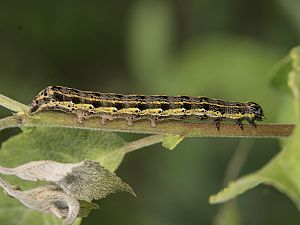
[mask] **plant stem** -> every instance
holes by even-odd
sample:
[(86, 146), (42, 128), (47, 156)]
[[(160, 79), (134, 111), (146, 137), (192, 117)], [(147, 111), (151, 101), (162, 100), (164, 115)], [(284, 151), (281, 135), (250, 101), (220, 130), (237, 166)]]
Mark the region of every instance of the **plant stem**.
[(158, 123), (155, 128), (152, 128), (149, 121), (137, 121), (130, 127), (125, 120), (117, 119), (110, 121), (106, 124), (102, 124), (99, 118), (92, 118), (87, 120), (82, 123), (77, 122), (77, 119), (75, 115), (71, 114), (56, 112), (42, 112), (37, 115), (28, 117), (25, 121), (24, 126), (30, 126), (37, 127), (41, 126), (60, 127), (64, 127), (84, 129), (91, 129), (121, 132), (155, 134), (164, 134), (179, 135), (189, 137), (285, 137), (290, 135), (294, 127), (293, 125), (274, 124), (263, 124), (259, 125), (255, 128), (249, 125), (245, 125), (243, 131), (236, 124), (223, 124), (219, 132), (213, 123), (189, 123), (177, 121), (165, 121)]
[(28, 115), (29, 107), (5, 96), (0, 94), (0, 105), (1, 105), (13, 111), (17, 111), (19, 113), (13, 116), (4, 118), (0, 120), (0, 130), (13, 127), (58, 127), (84, 129), (136, 133), (167, 135), (178, 135), (186, 137), (269, 137), (286, 137), (291, 134), (295, 126), (286, 124), (260, 124), (255, 128), (247, 124), (244, 125), (244, 130), (241, 130), (236, 124), (221, 124), (220, 132), (212, 122), (204, 123), (197, 123), (177, 121), (163, 121), (158, 123), (156, 127), (151, 127), (150, 121), (137, 121), (130, 127), (124, 119), (116, 119), (105, 124), (101, 123), (99, 118), (92, 118), (88, 119), (82, 123), (78, 122), (76, 115), (68, 113), (64, 113), (56, 111), (45, 111), (32, 115)]
[(21, 103), (5, 96), (1, 94), (0, 95), (0, 105), (1, 105), (6, 108), (14, 112), (27, 111), (28, 111), (29, 107), (28, 106)]
[(165, 121), (158, 123), (155, 128), (152, 128), (149, 121), (137, 121), (131, 126), (127, 125), (126, 121), (117, 119), (110, 121), (106, 124), (102, 124), (99, 118), (92, 118), (87, 120), (82, 123), (78, 123), (76, 116), (72, 114), (57, 112), (41, 112), (33, 116), (26, 114), (9, 117), (0, 120), (0, 130), (11, 127), (58, 127), (84, 129), (97, 130), (101, 130), (119, 132), (154, 134), (167, 135), (165, 134), (174, 135), (179, 135), (187, 137), (262, 137), (266, 138), (275, 137), (286, 137), (290, 135), (294, 129), (294, 125), (282, 124), (260, 124), (255, 128), (249, 125), (244, 125), (244, 130), (241, 130), (236, 124), (222, 124), (219, 132), (213, 123), (192, 123), (176, 121)]
[(23, 116), (21, 115), (13, 115), (15, 116), (11, 116), (0, 119), (0, 131), (5, 129), (8, 128), (19, 127), (21, 126), (23, 122), (22, 123)]
[(247, 157), (250, 150), (253, 145), (254, 141), (251, 139), (242, 139), (239, 143), (234, 152), (232, 157), (231, 158), (225, 171), (224, 178), (224, 185), (226, 185), (231, 181), (237, 178), (245, 162)]

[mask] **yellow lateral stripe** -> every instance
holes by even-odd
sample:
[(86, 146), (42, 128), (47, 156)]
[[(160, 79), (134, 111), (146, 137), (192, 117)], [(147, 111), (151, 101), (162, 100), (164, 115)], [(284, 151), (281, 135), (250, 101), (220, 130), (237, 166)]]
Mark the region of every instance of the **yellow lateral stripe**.
[(41, 109), (51, 106), (58, 108), (60, 107), (66, 109), (79, 109), (92, 112), (99, 113), (121, 114), (138, 115), (145, 115), (145, 116), (149, 115), (172, 116), (181, 115), (194, 116), (192, 115), (199, 116), (207, 115), (213, 117), (223, 118), (238, 119), (244, 118), (245, 117), (252, 118), (256, 117), (254, 113), (249, 113), (245, 114), (237, 113), (229, 114), (231, 113), (226, 113), (222, 115), (220, 112), (211, 110), (198, 109), (184, 110), (181, 108), (175, 109), (171, 109), (163, 111), (161, 108), (149, 109), (141, 110), (137, 108), (126, 108), (118, 110), (116, 107), (105, 107), (93, 108), (91, 104), (74, 104), (67, 102), (50, 102), (41, 106)]

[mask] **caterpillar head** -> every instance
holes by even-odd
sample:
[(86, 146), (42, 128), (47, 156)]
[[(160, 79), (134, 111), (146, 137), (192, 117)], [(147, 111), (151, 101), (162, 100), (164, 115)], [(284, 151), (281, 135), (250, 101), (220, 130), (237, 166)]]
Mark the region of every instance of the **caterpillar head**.
[(53, 96), (52, 95), (53, 90), (53, 86), (48, 86), (40, 92), (39, 93), (32, 101), (30, 105), (29, 104), (30, 110), (30, 114), (32, 114), (39, 111), (43, 104), (48, 102), (52, 100)]
[(253, 119), (256, 120), (261, 121), (265, 118), (264, 115), (263, 111), (260, 105), (254, 102), (247, 102), (246, 105), (248, 113), (254, 115)]

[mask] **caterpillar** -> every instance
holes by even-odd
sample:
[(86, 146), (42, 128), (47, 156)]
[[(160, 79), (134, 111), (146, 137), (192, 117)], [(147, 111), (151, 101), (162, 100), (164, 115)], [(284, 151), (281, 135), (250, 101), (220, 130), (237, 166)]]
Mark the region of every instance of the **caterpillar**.
[(122, 118), (128, 121), (128, 125), (132, 125), (134, 121), (144, 119), (150, 119), (152, 127), (155, 127), (158, 121), (162, 121), (167, 119), (176, 120), (194, 119), (199, 120), (211, 119), (219, 131), (221, 120), (229, 120), (234, 121), (243, 131), (243, 120), (248, 121), (252, 126), (256, 127), (255, 121), (260, 121), (264, 119), (263, 109), (256, 102), (247, 102), (243, 103), (231, 101), (227, 101), (205, 97), (177, 96), (155, 95), (125, 95), (113, 93), (103, 93), (88, 91), (83, 91), (71, 88), (60, 86), (49, 86), (44, 89), (35, 97), (30, 105), (30, 114), (34, 114), (42, 111), (53, 110), (76, 114), (80, 123), (89, 118), (93, 117), (97, 117), (101, 118), (101, 123), (105, 124), (110, 120), (117, 118)]

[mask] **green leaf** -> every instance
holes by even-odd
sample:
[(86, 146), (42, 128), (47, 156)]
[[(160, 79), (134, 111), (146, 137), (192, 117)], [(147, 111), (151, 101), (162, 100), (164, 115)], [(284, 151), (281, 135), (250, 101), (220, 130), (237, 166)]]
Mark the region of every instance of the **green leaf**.
[[(126, 143), (121, 137), (112, 132), (92, 131), (76, 129), (58, 128), (37, 128), (33, 129), (30, 129), (18, 135), (14, 136), (2, 144), (0, 163), (5, 166), (16, 166), (27, 162), (45, 159), (62, 162), (77, 162), (86, 159), (90, 159), (99, 162), (102, 166), (111, 171), (115, 171), (121, 162), (124, 156), (125, 152), (119, 152), (118, 148), (122, 146)], [(6, 161), (1, 159), (6, 158)]]
[(271, 85), (276, 88), (283, 92), (291, 94), (291, 90), (288, 86), (288, 76), (291, 71), (295, 71), (299, 73), (300, 71), (300, 47), (295, 47), (290, 51), (289, 55), (288, 55), (282, 59), (279, 63), (274, 66), (271, 72), (271, 77), (272, 77), (271, 81)]
[[(300, 211), (300, 179), (299, 181), (300, 173), (300, 123), (300, 74), (295, 70), (288, 73), (288, 84), (294, 97), (294, 106), (296, 113), (296, 127), (293, 133), (284, 144), (282, 151), (273, 158), (268, 164), (258, 171), (252, 174), (243, 177), (234, 182), (230, 183), (228, 187), (224, 189), (217, 194), (210, 197), (210, 203), (219, 203), (224, 202), (235, 197), (256, 186), (261, 183), (273, 186), (288, 196), (295, 204)], [(293, 56), (295, 61), (297, 60), (293, 66), (295, 68), (299, 65), (300, 57), (298, 58)], [(293, 50), (291, 54), (296, 54)], [(297, 52), (296, 56), (298, 56)]]
[(168, 149), (168, 150), (172, 150), (182, 141), (184, 137), (180, 135), (166, 135), (163, 140), (162, 142), (162, 146)]
[(288, 55), (287, 57), (283, 58), (279, 63), (274, 66), (271, 72), (271, 77), (272, 77), (271, 81), (271, 85), (276, 88), (286, 93), (292, 94), (287, 84), (288, 77), (288, 73), (292, 70), (292, 61)]
[(225, 202), (237, 196), (254, 187), (263, 182), (263, 179), (258, 175), (260, 174), (252, 174), (243, 177), (234, 182), (230, 182), (228, 186), (216, 194), (211, 196), (210, 195), (209, 202), (212, 204)]
[(293, 69), (298, 73), (300, 73), (300, 46), (298, 47), (296, 47), (292, 49), (290, 53), (290, 57), (292, 60)]
[[(80, 209), (79, 216), (82, 217), (87, 217), (92, 209), (98, 209), (99, 207), (98, 205), (91, 202), (83, 201), (81, 200), (79, 201), (80, 205)], [(78, 217), (77, 221), (79, 219)], [(78, 224), (80, 224), (79, 222)]]
[[(87, 159), (97, 160), (101, 165), (112, 172), (116, 170), (124, 156), (124, 152), (119, 152), (117, 149), (126, 143), (125, 141), (117, 135), (111, 132), (92, 131), (76, 129), (58, 128), (37, 128), (27, 130), (18, 135), (14, 136), (2, 144), (0, 155), (0, 165), (12, 167), (34, 160), (52, 160), (62, 162), (78, 162)], [(60, 225), (61, 221), (52, 216), (30, 210), (14, 199), (9, 198), (1, 193), (0, 196), (0, 222), (7, 225), (15, 225), (19, 224), (26, 225), (45, 225), (47, 224)], [(23, 188), (29, 188), (34, 183), (24, 182), (12, 177), (6, 177), (13, 186), (17, 184)], [(76, 223), (80, 225), (80, 220)]]
[[(17, 201), (18, 200), (11, 199), (8, 203), (8, 200), (5, 205), (2, 202), (3, 200), (8, 198), (8, 197), (1, 193), (0, 197), (1, 199), (1, 207), (0, 214), (1, 224), (10, 225), (62, 225), (61, 221), (53, 216), (34, 211), (28, 209)], [(81, 222), (81, 218), (78, 218), (73, 225), (79, 225)], [(9, 208), (4, 208), (4, 207), (8, 207)]]

